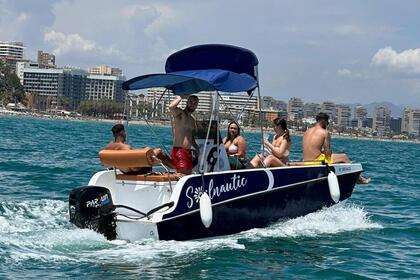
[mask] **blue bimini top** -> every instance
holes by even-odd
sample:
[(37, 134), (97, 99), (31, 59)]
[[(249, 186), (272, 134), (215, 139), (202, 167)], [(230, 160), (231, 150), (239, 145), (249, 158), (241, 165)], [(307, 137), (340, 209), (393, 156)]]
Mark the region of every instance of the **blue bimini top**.
[(203, 91), (242, 92), (246, 92), (251, 93), (257, 86), (257, 79), (254, 70), (258, 63), (256, 56), (250, 51), (239, 47), (224, 45), (202, 45), (185, 49), (173, 54), (167, 59), (165, 67), (167, 73), (155, 74), (150, 74), (137, 77), (124, 82), (122, 86), (124, 90), (130, 90), (143, 89), (157, 87), (163, 87), (178, 95), (186, 95)]

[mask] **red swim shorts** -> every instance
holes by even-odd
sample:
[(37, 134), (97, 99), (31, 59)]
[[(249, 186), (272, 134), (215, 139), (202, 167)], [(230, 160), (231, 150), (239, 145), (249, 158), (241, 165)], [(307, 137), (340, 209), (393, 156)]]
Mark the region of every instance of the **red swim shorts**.
[(192, 164), (192, 159), (191, 150), (180, 147), (173, 147), (171, 151), (171, 159), (172, 161), (176, 167), (177, 171), (180, 171), (180, 169), (186, 170), (190, 172), (191, 173), (193, 167)]

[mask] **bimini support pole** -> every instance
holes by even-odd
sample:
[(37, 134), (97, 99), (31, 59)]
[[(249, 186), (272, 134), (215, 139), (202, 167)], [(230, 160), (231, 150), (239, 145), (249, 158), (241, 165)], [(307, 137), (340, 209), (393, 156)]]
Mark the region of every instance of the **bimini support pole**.
[(199, 171), (202, 175), (204, 172), (204, 160), (207, 150), (206, 152), (207, 145), (206, 145), (210, 135), (211, 127), (212, 122), (213, 122), (215, 110), (216, 110), (216, 100), (213, 96), (212, 101), (212, 108), (211, 112), (209, 125), (208, 128), (204, 145), (202, 153), (200, 150), (201, 155), (201, 159), (199, 167)]
[(259, 117), (261, 133), (261, 152), (263, 155), (264, 151), (264, 138), (263, 134), (262, 117), (262, 101), (260, 92), (260, 88), (258, 70), (258, 66), (254, 66), (254, 70), (257, 82), (258, 103), (259, 111)]

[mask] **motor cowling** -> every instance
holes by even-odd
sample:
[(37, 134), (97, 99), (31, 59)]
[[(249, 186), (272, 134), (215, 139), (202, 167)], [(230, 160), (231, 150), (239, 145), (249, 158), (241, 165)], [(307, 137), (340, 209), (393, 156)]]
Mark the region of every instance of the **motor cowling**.
[(69, 210), (70, 222), (81, 228), (87, 228), (98, 232), (104, 235), (107, 239), (112, 240), (116, 238), (115, 208), (112, 201), (111, 193), (108, 188), (97, 186), (84, 186), (72, 190), (69, 195)]

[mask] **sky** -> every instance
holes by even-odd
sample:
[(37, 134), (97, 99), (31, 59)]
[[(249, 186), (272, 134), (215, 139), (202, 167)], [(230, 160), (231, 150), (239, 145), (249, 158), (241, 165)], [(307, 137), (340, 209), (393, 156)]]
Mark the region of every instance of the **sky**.
[(121, 0), (42, 0), (0, 0), (0, 41), (22, 41), (25, 46), (25, 58), (35, 60), (38, 50), (55, 53), (57, 65), (87, 68), (105, 64), (121, 68), (128, 79), (143, 74), (164, 72), (165, 60), (171, 53), (193, 45), (215, 43), (237, 45), (251, 50), (258, 56), (261, 94), (285, 101), (292, 97), (299, 97), (305, 102), (317, 102), (328, 101), (351, 104), (389, 101), (397, 105), (420, 108), (420, 11), (420, 1), (397, 1), (377, 0), (331, 1), (267, 0), (256, 1), (240, 0), (236, 1), (222, 0), (169, 0), (165, 1)]

